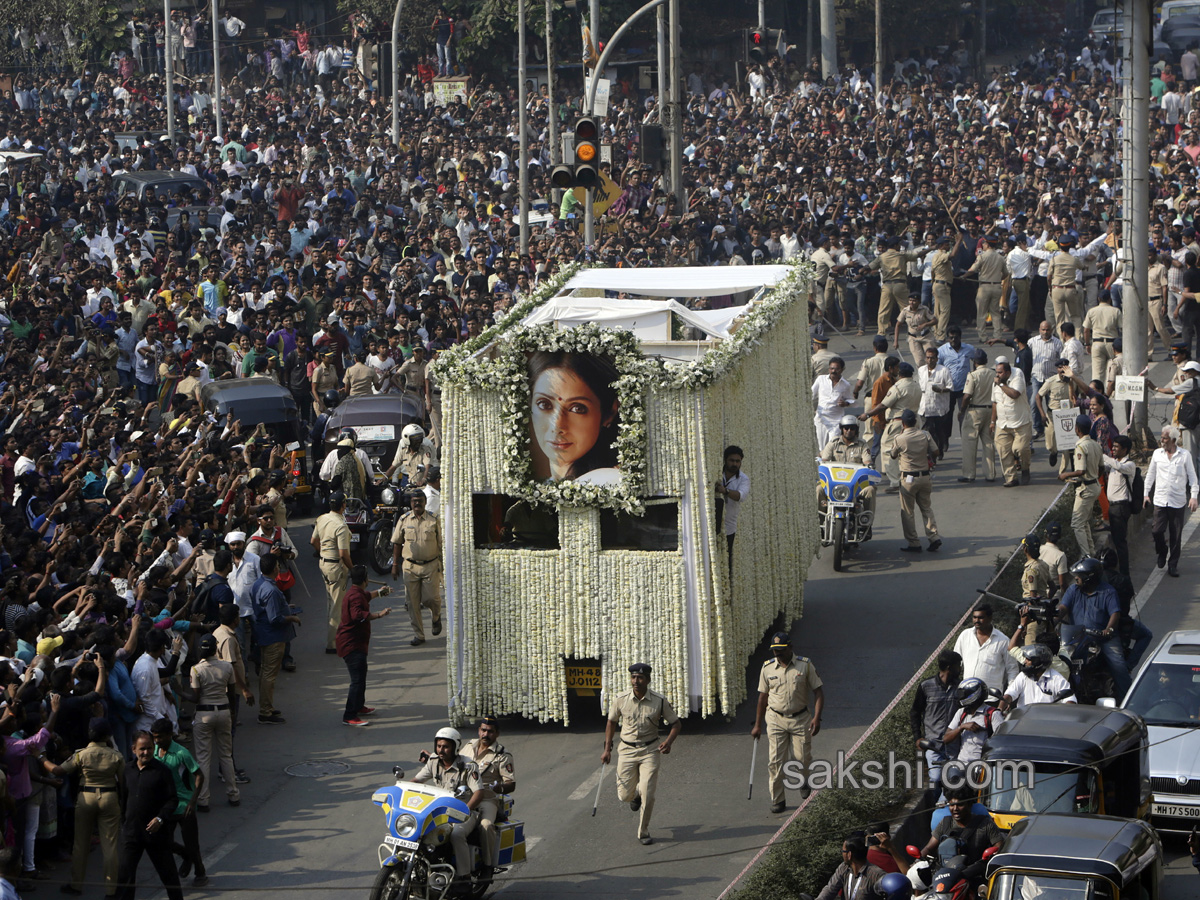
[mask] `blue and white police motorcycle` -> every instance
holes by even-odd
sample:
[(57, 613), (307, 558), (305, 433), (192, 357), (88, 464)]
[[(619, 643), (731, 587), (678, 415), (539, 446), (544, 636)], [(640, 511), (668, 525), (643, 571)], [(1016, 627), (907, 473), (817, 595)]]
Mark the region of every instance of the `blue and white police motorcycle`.
[(862, 504), (863, 489), (870, 485), (878, 484), (882, 474), (870, 467), (850, 463), (824, 462), (818, 458), (818, 483), (824, 489), (825, 507), (820, 514), (821, 546), (833, 548), (833, 567), (835, 571), (842, 571), (843, 554), (846, 549), (857, 546), (870, 538), (874, 514)]
[(370, 799), (385, 812), (388, 831), (378, 849), (381, 868), (371, 889), (370, 900), (441, 900), (448, 897), (482, 898), (493, 885), (493, 876), (526, 859), (526, 850), (523, 823), (507, 819), (514, 803), (509, 795), (499, 795), (500, 811), (496, 824), (495, 859), (486, 861), (479, 841), (480, 829), (476, 828), (470, 835), (471, 881), (455, 881), (454, 854), (450, 839), (453, 826), (466, 820), (473, 813), (466, 803), (471, 794), (464, 786), (457, 795), (430, 784), (405, 781), (403, 768), (393, 767), (396, 784), (376, 790)]

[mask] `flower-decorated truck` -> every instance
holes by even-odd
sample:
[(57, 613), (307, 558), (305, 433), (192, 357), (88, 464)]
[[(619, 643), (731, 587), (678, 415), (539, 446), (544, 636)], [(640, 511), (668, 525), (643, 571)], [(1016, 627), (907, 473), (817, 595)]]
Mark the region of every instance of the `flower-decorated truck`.
[[(432, 369), (443, 390), (443, 516), (449, 707), (455, 721), (486, 714), (515, 714), (543, 721), (567, 721), (569, 689), (601, 690), (601, 702), (628, 687), (627, 665), (641, 660), (654, 666), (653, 684), (679, 711), (731, 715), (746, 695), (746, 666), (750, 655), (780, 613), (790, 622), (801, 614), (806, 570), (816, 551), (815, 454), (808, 364), (807, 270), (799, 265), (718, 268), (570, 269), (545, 284), (483, 335), (442, 353)], [(741, 448), (750, 489), (738, 512), (731, 564), (723, 520), (727, 509), (715, 490), (729, 445)]]

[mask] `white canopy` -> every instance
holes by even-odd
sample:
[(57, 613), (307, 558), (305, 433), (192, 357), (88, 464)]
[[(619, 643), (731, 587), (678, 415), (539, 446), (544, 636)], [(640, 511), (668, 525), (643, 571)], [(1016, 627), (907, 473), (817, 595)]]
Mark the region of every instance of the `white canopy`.
[(559, 328), (568, 328), (581, 324), (594, 322), (604, 327), (631, 331), (641, 341), (671, 341), (671, 314), (675, 315), (682, 322), (700, 329), (710, 336), (724, 339), (729, 337), (729, 326), (735, 317), (745, 311), (745, 307), (733, 307), (726, 309), (707, 311), (694, 311), (673, 300), (621, 299), (559, 296), (549, 300), (529, 314), (522, 322), (525, 327), (553, 321)]
[(565, 284), (561, 293), (569, 293), (580, 288), (595, 288), (650, 297), (695, 297), (718, 296), (770, 287), (782, 281), (790, 271), (790, 267), (781, 265), (761, 266), (687, 267), (657, 268), (590, 268), (582, 271)]

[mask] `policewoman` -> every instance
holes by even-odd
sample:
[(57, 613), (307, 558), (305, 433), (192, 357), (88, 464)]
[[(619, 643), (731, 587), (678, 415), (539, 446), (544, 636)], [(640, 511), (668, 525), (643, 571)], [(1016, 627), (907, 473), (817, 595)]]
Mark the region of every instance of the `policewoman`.
[[(809, 659), (793, 656), (787, 632), (777, 632), (772, 639), (771, 648), (774, 658), (764, 663), (760, 674), (755, 724), (750, 733), (757, 739), (762, 733), (765, 718), (768, 741), (768, 765), (772, 814), (781, 812), (787, 807), (782, 770), (789, 758), (799, 763), (806, 778), (811, 764), (811, 738), (819, 732), (824, 699), (821, 681)], [(800, 792), (806, 799), (811, 792), (806, 783)]]

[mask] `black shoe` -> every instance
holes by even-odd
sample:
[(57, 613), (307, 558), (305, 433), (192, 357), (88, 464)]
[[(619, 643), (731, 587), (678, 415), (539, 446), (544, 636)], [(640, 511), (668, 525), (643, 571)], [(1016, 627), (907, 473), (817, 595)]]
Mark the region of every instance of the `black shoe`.
[(1179, 573), (1177, 569), (1173, 567), (1167, 569), (1168, 576), (1175, 577), (1179, 577)]
[(286, 720), (282, 715), (276, 712), (265, 716), (260, 714), (257, 721), (261, 724), (285, 724)]
[(1031, 472), (1027, 469), (1023, 469), (1020, 476), (1020, 481), (1022, 485), (1029, 485), (1031, 478)]
[(193, 865), (191, 859), (185, 859), (179, 867), (178, 874), (181, 879), (186, 878), (191, 872)]
[(777, 814), (783, 812), (786, 808), (786, 804), (783, 802), (779, 802), (771, 805), (770, 810), (771, 814)]
[(250, 777), (246, 774), (244, 770), (237, 770), (235, 773), (235, 783), (240, 784), (247, 784), (251, 782)]
[(989, 477), (984, 480), (988, 483), (993, 483), (997, 480), (996, 479), (995, 477)]
[(296, 667), (294, 660), (285, 660), (281, 665), (282, 670), (286, 672), (296, 672)]
[(441, 620), (433, 622), (432, 631), (433, 636), (437, 636), (441, 634), (442, 628), (442, 624)]
[(412, 646), (417, 646), (421, 644), (425, 643), (425, 639), (415, 637), (411, 639), (410, 644)]
[(646, 845), (650, 845), (654, 843), (654, 839), (649, 836), (639, 838), (641, 844)]
[(231, 807), (240, 807), (241, 803), (240, 799), (229, 799), (227, 804)]
[(642, 798), (638, 794), (629, 804), (630, 810), (635, 812), (639, 811), (642, 805)]
[[(210, 812), (210, 806), (198, 804), (196, 808), (197, 812), (206, 813)], [(186, 876), (186, 873), (181, 873), (181, 875)]]
[(1057, 451), (1050, 451), (1048, 459), (1050, 467), (1053, 468), (1057, 465), (1058, 461), (1058, 455)]
[(1167, 558), (1167, 553), (1165, 550), (1158, 552), (1157, 557), (1157, 568), (1162, 568), (1165, 566)]
[(61, 892), (66, 894), (79, 896), (83, 893), (81, 889), (75, 887), (68, 883), (63, 885), (59, 888)]
[(929, 544), (928, 550), (931, 552), (937, 552), (942, 545), (943, 541), (939, 538), (940, 539), (936, 539)]
[(329, 655), (333, 655), (337, 653), (336, 648), (327, 647), (324, 652)]
[(206, 874), (198, 874), (193, 880), (192, 884), (196, 887), (203, 887), (208, 885), (209, 880)]
[(1012, 480), (1010, 481), (1006, 481), (1003, 486), (1006, 488), (1016, 487), (1020, 484), (1018, 480)]
[(974, 478), (960, 477), (956, 480), (960, 483), (972, 483), (976, 480)]
[(911, 546), (907, 545), (900, 548), (901, 552), (914, 553), (922, 553), (924, 549), (920, 546)]

